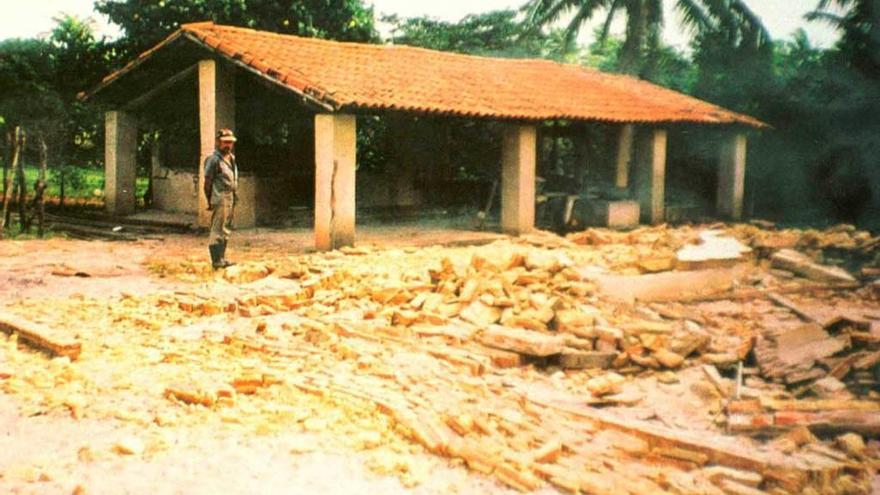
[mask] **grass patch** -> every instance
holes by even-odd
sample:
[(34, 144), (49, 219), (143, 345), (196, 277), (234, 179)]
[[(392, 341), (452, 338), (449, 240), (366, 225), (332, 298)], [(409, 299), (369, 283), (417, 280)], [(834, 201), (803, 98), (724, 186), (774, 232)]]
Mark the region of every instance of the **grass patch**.
[[(104, 187), (104, 171), (100, 169), (77, 167), (73, 172), (77, 177), (78, 184), (71, 186), (70, 180), (65, 186), (65, 196), (71, 198), (90, 198), (102, 196)], [(59, 169), (49, 168), (47, 172), (47, 188), (46, 193), (48, 197), (60, 197), (60, 184)], [(39, 168), (34, 166), (25, 166), (24, 169), (28, 192), (33, 192), (33, 187), (39, 175)], [(139, 176), (136, 180), (136, 197), (141, 198), (145, 195), (148, 185), (148, 178)], [(101, 193), (96, 196), (95, 191), (99, 191)]]

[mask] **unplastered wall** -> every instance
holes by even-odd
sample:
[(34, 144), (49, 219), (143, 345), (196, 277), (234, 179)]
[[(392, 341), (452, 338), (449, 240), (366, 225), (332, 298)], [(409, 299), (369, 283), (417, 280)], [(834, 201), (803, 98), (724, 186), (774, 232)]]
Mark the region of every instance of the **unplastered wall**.
[[(163, 168), (153, 178), (153, 186), (154, 192), (153, 203), (155, 208), (164, 211), (188, 213), (192, 214), (196, 213), (197, 203), (197, 177), (195, 173)], [(260, 223), (259, 219), (264, 218), (273, 212), (270, 199), (273, 188), (273, 180), (251, 176), (241, 176), (239, 184), (239, 201), (235, 213), (235, 225), (239, 228), (250, 228)]]
[(194, 173), (162, 167), (152, 176), (153, 186), (153, 204), (155, 208), (164, 211), (188, 213), (195, 214), (197, 207), (197, 188), (198, 176)]

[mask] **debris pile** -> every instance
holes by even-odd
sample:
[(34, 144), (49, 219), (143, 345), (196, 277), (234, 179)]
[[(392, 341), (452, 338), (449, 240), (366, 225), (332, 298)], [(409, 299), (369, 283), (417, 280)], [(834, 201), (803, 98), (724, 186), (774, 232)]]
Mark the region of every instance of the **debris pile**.
[[(149, 431), (196, 424), (250, 428), (262, 435), (288, 428), (345, 439), (345, 445), (370, 452), (376, 471), (401, 473), (407, 486), (418, 483), (420, 470), (406, 459), (414, 450), (430, 452), (524, 492), (550, 487), (570, 493), (868, 493), (880, 456), (880, 399), (877, 392), (880, 312), (855, 278), (842, 284), (844, 273), (818, 263), (815, 253), (793, 255), (781, 249), (846, 245), (850, 249), (875, 249), (872, 238), (845, 229), (820, 236), (741, 225), (729, 227), (644, 228), (628, 233), (594, 229), (562, 238), (540, 234), (478, 246), (389, 249), (362, 247), (286, 258), (274, 252), (216, 274), (203, 274), (204, 262), (170, 260), (156, 272), (202, 279), (187, 288), (104, 301), (68, 300), (55, 305), (18, 304), (17, 314), (39, 314), (59, 330), (77, 328), (77, 361), (44, 361), (5, 347), (13, 372), (0, 371), (0, 386), (7, 393), (33, 398), (41, 409), (59, 408), (76, 417), (122, 417)], [(117, 441), (114, 453), (138, 459), (153, 446), (136, 438)]]

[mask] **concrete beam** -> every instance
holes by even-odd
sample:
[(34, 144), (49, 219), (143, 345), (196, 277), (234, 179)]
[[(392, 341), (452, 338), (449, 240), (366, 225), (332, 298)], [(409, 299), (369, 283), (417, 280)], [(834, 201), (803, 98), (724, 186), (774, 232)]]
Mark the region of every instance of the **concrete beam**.
[(717, 212), (719, 216), (737, 220), (742, 218), (746, 163), (747, 139), (745, 133), (735, 133), (724, 138), (720, 148), (720, 158), (718, 171)]
[(518, 125), (505, 128), (503, 137), (502, 160), (501, 223), (502, 231), (511, 235), (518, 235), (529, 232), (534, 229), (535, 215), (536, 145), (536, 127), (529, 125)]
[(204, 165), (204, 160), (214, 152), (216, 145), (216, 134), (219, 129), (226, 128), (235, 129), (235, 93), (234, 76), (233, 71), (222, 66), (218, 61), (209, 59), (199, 61), (198, 66), (200, 135), (200, 159), (198, 169), (198, 187), (197, 193), (199, 223), (200, 227), (209, 227), (211, 215), (207, 208), (207, 200), (203, 194), (205, 176)]
[(105, 206), (108, 213), (112, 215), (126, 215), (134, 213), (136, 204), (135, 189), (137, 167), (136, 163), (138, 138), (137, 122), (131, 114), (119, 111), (107, 111), (105, 115)]
[(326, 251), (353, 245), (355, 241), (355, 221), (356, 211), (355, 188), (356, 152), (356, 116), (341, 114), (317, 114), (315, 118), (315, 158), (316, 162), (315, 181), (315, 243), (318, 250)]
[(643, 223), (655, 224), (662, 223), (665, 219), (665, 188), (667, 137), (667, 131), (663, 129), (643, 128), (636, 133), (635, 144), (635, 192), (640, 205), (640, 216)]
[(618, 138), (618, 143), (616, 163), (615, 185), (619, 188), (628, 188), (629, 184), (630, 168), (633, 148), (634, 132), (634, 126), (631, 124), (625, 124), (620, 127), (620, 132)]

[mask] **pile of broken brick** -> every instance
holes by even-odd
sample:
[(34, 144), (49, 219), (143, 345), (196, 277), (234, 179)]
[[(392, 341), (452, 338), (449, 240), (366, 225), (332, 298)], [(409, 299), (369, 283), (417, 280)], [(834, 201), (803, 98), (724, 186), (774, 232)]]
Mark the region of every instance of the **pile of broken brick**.
[[(877, 283), (870, 280), (878, 258), (864, 264), (856, 276), (826, 263), (825, 252), (852, 252), (868, 260), (880, 244), (868, 234), (843, 227), (824, 232), (778, 230), (762, 225), (680, 227), (647, 227), (628, 232), (593, 229), (563, 238), (540, 234), (473, 247), (396, 250), (361, 247), (242, 265), (216, 275), (216, 282), (206, 287), (150, 296), (157, 307), (173, 306), (199, 317), (249, 321), (224, 335), (223, 345), (290, 365), (291, 371), (234, 379), (223, 391), (170, 387), (165, 391), (170, 400), (211, 408), (233, 403), (237, 394), (252, 394), (287, 385), (332, 401), (362, 401), (391, 418), (405, 435), (432, 452), (458, 460), (523, 492), (550, 484), (564, 491), (596, 493), (718, 493), (865, 492), (880, 459), (880, 445), (870, 439), (880, 434), (880, 395), (876, 390), (880, 336)], [(724, 403), (721, 429), (692, 430), (624, 413), (647, 399), (627, 386), (673, 382), (694, 367)], [(651, 409), (675, 408), (677, 404), (652, 404)], [(813, 435), (833, 435), (826, 444)]]

